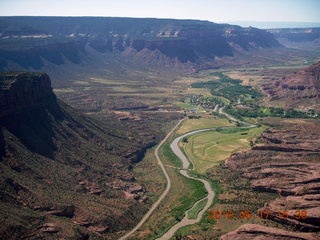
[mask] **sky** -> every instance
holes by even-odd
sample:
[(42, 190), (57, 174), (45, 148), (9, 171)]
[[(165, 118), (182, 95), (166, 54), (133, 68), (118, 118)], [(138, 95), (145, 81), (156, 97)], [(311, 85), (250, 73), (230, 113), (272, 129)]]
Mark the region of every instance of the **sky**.
[(101, 16), (124, 17), (143, 17), (162, 18), (191, 19), (206, 20), (219, 23), (235, 23), (240, 22), (244, 25), (253, 23), (260, 24), (257, 22), (272, 22), (285, 23), (290, 22), (319, 23), (320, 27), (320, 0), (0, 0), (0, 16)]

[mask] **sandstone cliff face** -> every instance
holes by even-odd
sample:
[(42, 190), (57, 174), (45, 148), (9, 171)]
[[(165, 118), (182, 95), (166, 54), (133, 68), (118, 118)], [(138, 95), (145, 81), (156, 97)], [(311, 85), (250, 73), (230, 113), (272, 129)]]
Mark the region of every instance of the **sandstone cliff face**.
[(315, 64), (306, 69), (306, 73), (312, 76), (311, 80), (313, 85), (318, 91), (319, 94), (320, 90), (320, 62), (319, 62)]
[(9, 73), (7, 74), (2, 74), (0, 77), (0, 118), (12, 114), (16, 114), (26, 109), (30, 109), (44, 106), (50, 102), (55, 100), (56, 98), (52, 91), (51, 84), (49, 77), (45, 74), (37, 73), (29, 74), (31, 73)]

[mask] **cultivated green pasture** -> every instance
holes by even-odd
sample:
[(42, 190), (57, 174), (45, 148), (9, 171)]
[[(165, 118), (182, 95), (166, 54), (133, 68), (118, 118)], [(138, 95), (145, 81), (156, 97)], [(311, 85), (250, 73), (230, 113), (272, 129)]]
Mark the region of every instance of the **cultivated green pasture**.
[(183, 143), (183, 148), (185, 152), (194, 164), (195, 169), (198, 173), (203, 174), (209, 169), (213, 167), (223, 160), (230, 156), (229, 155), (238, 151), (250, 149), (250, 142), (263, 132), (264, 127), (258, 127), (260, 128), (248, 129), (222, 129), (217, 131), (213, 131), (205, 132), (190, 136), (187, 143)]
[(223, 127), (228, 126), (232, 126), (236, 125), (234, 123), (230, 123), (228, 119), (224, 118), (217, 117), (213, 116), (207, 116), (203, 115), (200, 119), (188, 119), (183, 122), (181, 126), (177, 131), (177, 134), (182, 134), (195, 130), (208, 128)]

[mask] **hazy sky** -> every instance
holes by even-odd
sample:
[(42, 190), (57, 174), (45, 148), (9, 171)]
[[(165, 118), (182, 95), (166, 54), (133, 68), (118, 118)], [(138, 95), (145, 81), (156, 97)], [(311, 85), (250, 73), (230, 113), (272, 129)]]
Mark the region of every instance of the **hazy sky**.
[(28, 16), (107, 16), (130, 17), (147, 17), (166, 18), (189, 19), (196, 19), (207, 20), (215, 22), (259, 21), (292, 22), (320, 22), (320, 0), (0, 0), (0, 15), (5, 16), (19, 15)]

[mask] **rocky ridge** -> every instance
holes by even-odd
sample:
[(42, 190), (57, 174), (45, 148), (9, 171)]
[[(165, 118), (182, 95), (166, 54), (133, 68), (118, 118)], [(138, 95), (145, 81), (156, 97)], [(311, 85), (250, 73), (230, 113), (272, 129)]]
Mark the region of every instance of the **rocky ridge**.
[[(295, 104), (299, 106), (304, 106), (305, 102), (312, 100), (316, 103), (320, 98), (320, 61), (308, 67), (288, 76), (283, 76), (282, 79), (279, 79), (273, 82), (271, 86), (268, 84), (263, 85), (263, 89), (269, 96), (271, 101), (276, 100), (284, 101), (289, 104)], [(319, 106), (315, 103), (315, 107), (319, 108)]]
[[(225, 164), (229, 169), (241, 171), (244, 177), (250, 180), (251, 184), (253, 190), (261, 192), (275, 192), (279, 194), (279, 197), (272, 201), (265, 204), (256, 214), (262, 213), (264, 217), (288, 226), (297, 232), (318, 232), (320, 224), (320, 174), (320, 162), (319, 164), (320, 148), (320, 126), (318, 122), (313, 120), (284, 120), (266, 119), (266, 123), (272, 126), (255, 142), (255, 146), (249, 151), (235, 154), (226, 160)], [(244, 226), (222, 239), (231, 239), (232, 234), (248, 238), (259, 234), (252, 229), (247, 231), (245, 227)], [(290, 232), (292, 239), (305, 239), (299, 237), (299, 233), (294, 237)], [(274, 232), (276, 240), (277, 228), (269, 232)], [(266, 232), (261, 234), (267, 237), (272, 238)], [(285, 239), (284, 235), (283, 237), (278, 239)]]
[[(239, 26), (224, 24), (218, 24), (206, 21), (188, 20), (158, 19), (110, 18), (87, 18), (47, 17), (1, 17), (0, 22), (0, 69), (25, 68), (30, 67), (37, 70), (43, 69), (45, 64), (60, 65), (70, 62), (77, 65), (93, 61), (94, 65), (117, 60), (125, 61), (135, 65), (144, 65), (192, 71), (203, 68), (213, 67), (219, 65), (217, 58), (233, 56), (235, 52), (255, 49), (272, 48), (281, 46), (274, 38), (272, 34), (256, 28), (243, 28)], [(65, 26), (60, 29), (60, 25)]]
[(296, 233), (288, 231), (282, 230), (276, 228), (266, 227), (260, 225), (254, 224), (245, 224), (240, 227), (236, 230), (227, 234), (222, 236), (220, 240), (239, 240), (243, 239), (254, 240), (260, 239), (271, 240), (289, 240), (287, 239), (294, 240), (314, 240), (318, 239), (316, 235), (309, 233)]

